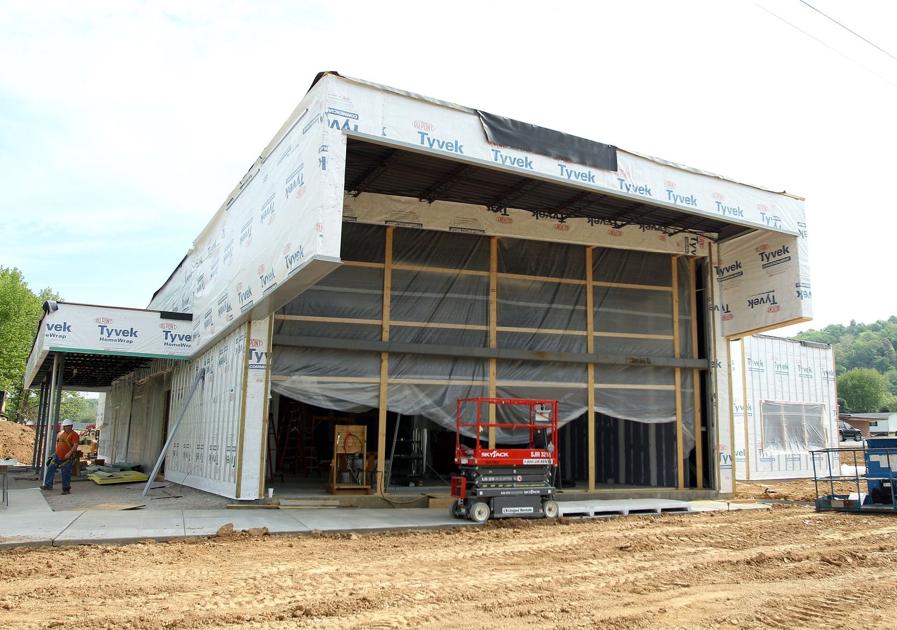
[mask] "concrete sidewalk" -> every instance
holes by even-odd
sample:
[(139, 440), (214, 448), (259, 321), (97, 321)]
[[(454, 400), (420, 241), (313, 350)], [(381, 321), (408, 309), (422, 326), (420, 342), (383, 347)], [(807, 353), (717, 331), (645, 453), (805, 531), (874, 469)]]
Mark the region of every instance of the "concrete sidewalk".
[(213, 535), (225, 524), (231, 523), (236, 531), (265, 526), (271, 534), (323, 532), (374, 531), (471, 526), (475, 523), (450, 517), (447, 510), (419, 508), (393, 509), (261, 509), (137, 510), (113, 511), (93, 510), (52, 511), (39, 489), (10, 490), (10, 507), (0, 511), (0, 548), (28, 545), (94, 544), (100, 543), (117, 544), (149, 539), (162, 540)]
[[(52, 511), (40, 489), (10, 490), (10, 506), (0, 510), (0, 549), (24, 545), (119, 544), (151, 539), (160, 541), (214, 535), (224, 525), (231, 523), (235, 531), (264, 527), (272, 534), (300, 534), (314, 532), (364, 532), (477, 526), (470, 521), (450, 517), (447, 509), (407, 508), (250, 509), (225, 509), (83, 510)], [(732, 504), (720, 501), (703, 501), (687, 502), (658, 499), (595, 500), (560, 502), (562, 516), (597, 518), (641, 514), (682, 513), (768, 507), (760, 504)]]

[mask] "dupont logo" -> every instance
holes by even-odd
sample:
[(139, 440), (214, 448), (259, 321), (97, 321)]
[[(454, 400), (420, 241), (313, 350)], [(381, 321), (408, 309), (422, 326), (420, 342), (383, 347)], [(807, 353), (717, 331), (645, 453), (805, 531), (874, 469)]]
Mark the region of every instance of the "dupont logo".
[(791, 261), (790, 249), (788, 245), (784, 245), (774, 250), (770, 251), (768, 246), (763, 245), (755, 250), (761, 262), (761, 267), (767, 271)]
[(753, 310), (757, 308), (766, 307), (766, 310), (771, 313), (780, 311), (780, 306), (777, 301), (776, 297), (775, 290), (768, 291), (750, 296), (747, 300), (747, 306)]
[(492, 451), (483, 451), (480, 453), (480, 457), (485, 458), (506, 458), (510, 456), (507, 452), (494, 450)]
[(725, 282), (725, 281), (741, 277), (744, 275), (743, 266), (740, 260), (736, 260), (727, 265), (722, 265), (715, 267), (716, 274), (718, 282)]
[(421, 121), (417, 120), (412, 122), (412, 126), (416, 129), (420, 131), (424, 131), (430, 133), (435, 132), (435, 126), (431, 123), (425, 121)]
[(570, 231), (570, 225), (564, 222), (564, 223), (559, 222), (555, 224), (554, 229), (557, 231), (562, 232), (566, 232)]
[(495, 220), (499, 223), (506, 225), (510, 225), (514, 222), (511, 216), (501, 214), (496, 216)]

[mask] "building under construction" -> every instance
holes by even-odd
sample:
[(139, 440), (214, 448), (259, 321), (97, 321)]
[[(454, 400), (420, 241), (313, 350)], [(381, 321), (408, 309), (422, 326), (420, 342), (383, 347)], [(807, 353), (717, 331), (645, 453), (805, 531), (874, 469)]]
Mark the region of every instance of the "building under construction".
[(107, 461), (129, 461), (151, 470), (167, 440), (162, 469), (169, 480), (240, 500), (257, 499), (272, 485), (312, 494), (344, 485), (382, 495), (401, 485), (440, 485), (453, 468), (456, 399), (477, 396), (550, 399), (559, 401), (561, 488), (571, 490), (678, 496), (696, 490), (732, 492), (731, 388), (727, 340), (809, 319), (811, 310), (803, 200), (552, 130), (332, 73), (322, 73), (144, 310), (61, 303), (47, 307), (29, 363), (25, 385), (41, 389), (44, 426), (61, 388), (108, 391), (100, 449)]

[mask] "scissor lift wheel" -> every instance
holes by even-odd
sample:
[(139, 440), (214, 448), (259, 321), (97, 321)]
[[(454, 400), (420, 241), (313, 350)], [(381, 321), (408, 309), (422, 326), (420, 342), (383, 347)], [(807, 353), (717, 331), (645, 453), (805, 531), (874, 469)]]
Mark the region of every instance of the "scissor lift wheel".
[(487, 521), (491, 514), (491, 510), (487, 502), (477, 501), (471, 504), (468, 510), (468, 519), (477, 523), (483, 523)]
[(558, 503), (552, 500), (548, 500), (543, 502), (543, 511), (545, 518), (552, 519), (558, 517), (559, 513), (559, 508)]

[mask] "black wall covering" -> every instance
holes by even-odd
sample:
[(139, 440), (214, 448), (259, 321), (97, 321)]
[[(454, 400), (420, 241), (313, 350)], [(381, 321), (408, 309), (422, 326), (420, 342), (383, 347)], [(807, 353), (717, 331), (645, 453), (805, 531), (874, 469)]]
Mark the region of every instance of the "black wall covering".
[(530, 124), (476, 110), (489, 142), (497, 145), (514, 148), (602, 170), (617, 171), (616, 147)]

